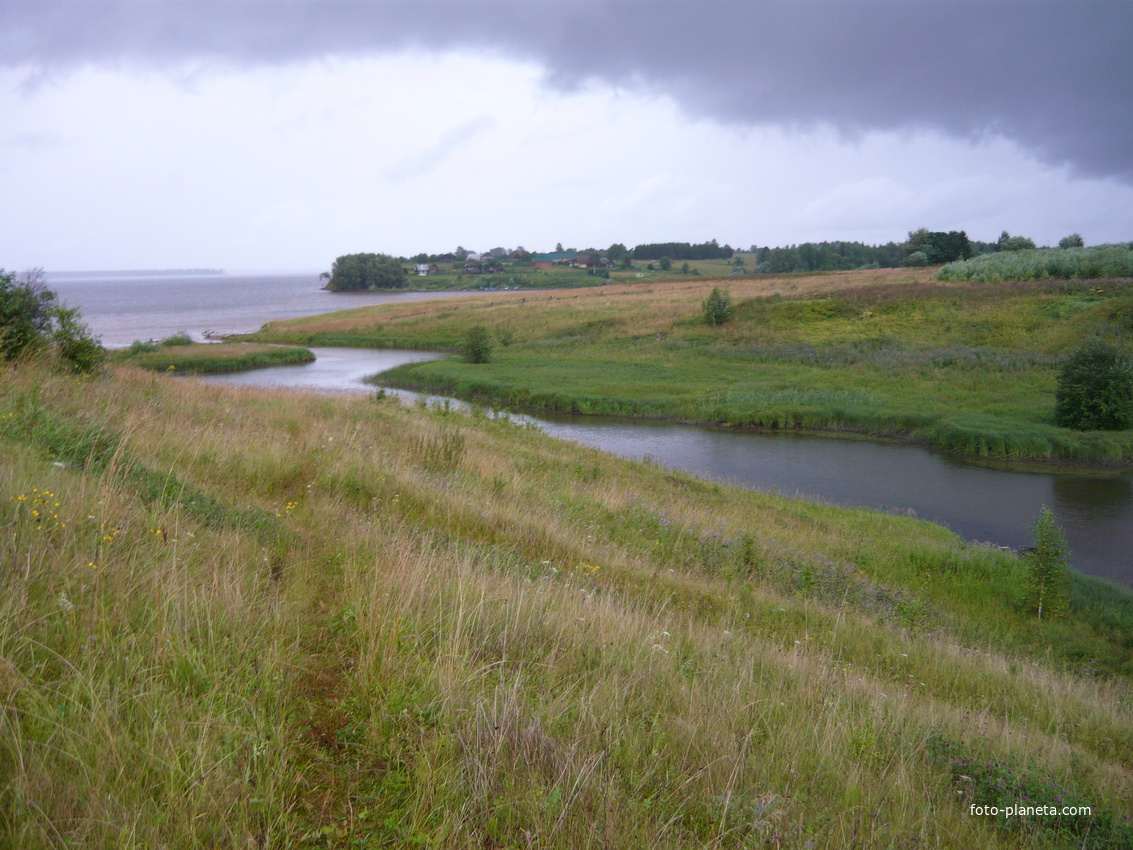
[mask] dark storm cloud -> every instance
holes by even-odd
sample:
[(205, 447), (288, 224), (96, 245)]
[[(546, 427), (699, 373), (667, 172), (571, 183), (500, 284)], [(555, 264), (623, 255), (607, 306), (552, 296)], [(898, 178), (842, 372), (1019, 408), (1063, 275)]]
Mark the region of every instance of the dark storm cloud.
[(534, 61), (545, 67), (549, 84), (567, 89), (592, 81), (669, 93), (690, 113), (741, 125), (833, 126), (848, 134), (876, 129), (927, 128), (965, 139), (998, 134), (1016, 141), (1046, 161), (1067, 164), (1079, 173), (1133, 179), (1133, 4), (1123, 0), (763, 0), (700, 2), (619, 2), (536, 0), (502, 2), (287, 0), (84, 2), (61, 0), (0, 0), (0, 62), (40, 76), (87, 63), (139, 63), (163, 65), (260, 64), (406, 48), (477, 50)]

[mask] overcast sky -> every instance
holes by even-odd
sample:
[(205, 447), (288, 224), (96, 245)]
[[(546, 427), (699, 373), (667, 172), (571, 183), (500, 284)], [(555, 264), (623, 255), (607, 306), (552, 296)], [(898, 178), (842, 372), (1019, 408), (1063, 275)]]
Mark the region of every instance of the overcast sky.
[(1077, 231), (1091, 244), (1133, 238), (1133, 2), (1094, 0), (639, 0), (632, 2), (589, 0), (179, 0), (0, 0), (0, 268), (127, 269), (131, 268), (326, 269), (339, 254), (371, 250), (400, 255), (523, 245), (530, 250), (715, 239), (741, 247), (827, 240), (900, 241), (914, 228), (967, 231), (973, 239), (993, 240), (1005, 229), (1048, 244)]

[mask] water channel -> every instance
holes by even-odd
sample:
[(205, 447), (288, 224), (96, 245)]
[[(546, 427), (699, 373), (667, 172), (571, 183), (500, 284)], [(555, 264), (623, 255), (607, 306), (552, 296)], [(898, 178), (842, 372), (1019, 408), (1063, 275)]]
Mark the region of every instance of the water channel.
[[(1067, 534), (1074, 568), (1133, 588), (1133, 476), (1123, 472), (1089, 474), (996, 468), (920, 447), (848, 438), (714, 429), (705, 427), (588, 417), (525, 416), (551, 436), (572, 440), (627, 458), (650, 459), (663, 466), (723, 482), (812, 500), (912, 515), (945, 525), (965, 538), (1018, 549), (1031, 545), (1030, 527), (1043, 505), (1049, 506)], [(433, 353), (317, 347), (315, 363), (211, 377), (210, 381), (247, 385), (269, 385), (335, 392), (374, 392), (362, 379), (401, 364), (434, 358)], [(415, 394), (391, 390), (403, 398), (421, 398)]]

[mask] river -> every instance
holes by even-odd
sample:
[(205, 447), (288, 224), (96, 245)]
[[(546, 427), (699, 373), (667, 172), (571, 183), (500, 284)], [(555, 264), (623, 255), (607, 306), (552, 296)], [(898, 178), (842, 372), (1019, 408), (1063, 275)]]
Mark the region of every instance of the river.
[[(1133, 477), (1126, 473), (1088, 474), (997, 468), (921, 447), (853, 438), (729, 430), (636, 420), (618, 420), (594, 417), (523, 416), (550, 435), (579, 442), (626, 458), (651, 460), (659, 465), (719, 481), (816, 501), (870, 508), (919, 517), (948, 526), (966, 539), (1019, 549), (1031, 544), (1029, 527), (1045, 504), (1067, 533), (1074, 568), (1133, 588)], [(371, 393), (376, 389), (362, 380), (400, 364), (436, 357), (430, 353), (316, 348), (317, 361), (310, 365), (280, 367), (208, 378), (221, 383)], [(406, 399), (422, 398), (418, 394), (388, 390)], [(433, 403), (445, 401), (441, 397), (424, 396)]]
[[(574, 417), (543, 417), (535, 421), (549, 434), (634, 459), (650, 458), (661, 465), (713, 479), (808, 499), (908, 514), (944, 524), (966, 538), (1019, 549), (1031, 544), (1028, 528), (1045, 504), (1067, 533), (1073, 566), (1081, 571), (1133, 587), (1133, 477), (1128, 473), (1085, 474), (995, 468), (919, 447), (854, 439), (732, 431), (671, 424)], [(137, 339), (159, 339), (184, 330), (200, 340), (206, 332), (235, 333), (255, 331), (266, 321), (317, 314), (371, 304), (454, 295), (459, 293), (334, 294), (321, 289), (317, 272), (221, 274), (89, 273), (48, 273), (47, 282), (69, 306), (78, 306), (92, 330), (108, 347), (122, 347)], [(317, 348), (314, 364), (267, 369), (215, 378), (235, 384), (273, 384), (336, 392), (373, 392), (361, 379), (405, 362), (437, 356), (429, 353)]]

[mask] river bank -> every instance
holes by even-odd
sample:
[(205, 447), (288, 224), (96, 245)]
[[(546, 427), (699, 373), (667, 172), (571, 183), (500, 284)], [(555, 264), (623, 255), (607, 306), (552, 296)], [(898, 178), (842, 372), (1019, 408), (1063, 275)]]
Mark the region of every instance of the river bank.
[[(457, 350), (470, 326), (484, 325), (496, 341), (490, 363), (472, 364), (453, 358), (399, 368), (385, 377), (398, 386), (541, 411), (623, 416), (739, 427), (849, 431), (904, 439), (976, 457), (1058, 464), (1129, 466), (1133, 459), (1133, 432), (1078, 432), (1053, 425), (1054, 390), (1060, 359), (1090, 334), (1125, 334), (1119, 319), (1133, 302), (1129, 281), (1045, 282), (1022, 284), (939, 284), (926, 271), (885, 270), (801, 278), (618, 286), (543, 295), (500, 293), (449, 302), (380, 307), (265, 325), (248, 339), (308, 345), (342, 345)], [(733, 318), (721, 326), (704, 325), (700, 305), (714, 286), (729, 286), (735, 306)]]
[[(508, 416), (553, 436), (711, 480), (809, 500), (917, 516), (944, 525), (971, 542), (980, 541), (1017, 551), (1033, 545), (1032, 524), (1043, 508), (1048, 506), (1067, 534), (1072, 565), (1081, 572), (1133, 588), (1133, 477), (1128, 472), (1095, 469), (1079, 470), (964, 457), (925, 447), (855, 435), (810, 435), (797, 431), (757, 431), (637, 419), (553, 414), (531, 411)], [(403, 402), (467, 411), (469, 404), (451, 397), (416, 393), (391, 387), (382, 377), (395, 366), (441, 356), (424, 352), (369, 349), (316, 348), (317, 360), (313, 364), (220, 376), (209, 380), (229, 385), (292, 388), (319, 392), (380, 393), (399, 396)]]

